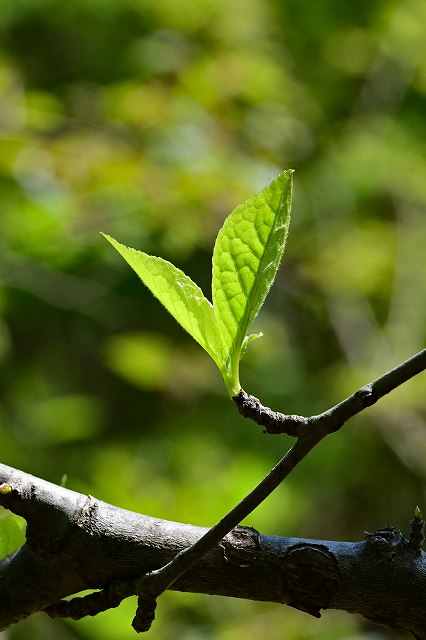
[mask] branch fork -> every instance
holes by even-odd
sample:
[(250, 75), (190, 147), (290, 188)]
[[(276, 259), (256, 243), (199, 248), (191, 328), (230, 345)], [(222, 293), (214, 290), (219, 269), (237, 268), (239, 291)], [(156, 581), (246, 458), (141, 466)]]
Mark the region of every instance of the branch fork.
[[(106, 587), (85, 597), (59, 601), (55, 604), (47, 606), (44, 610), (52, 617), (63, 617), (80, 618), (87, 615), (94, 615), (109, 608), (116, 607), (125, 597), (138, 594), (138, 606), (133, 625), (136, 631), (145, 631), (149, 629), (154, 618), (157, 598), (214, 548), (273, 491), (323, 438), (342, 427), (350, 418), (376, 402), (385, 395), (422, 371), (426, 370), (426, 348), (408, 360), (362, 388), (340, 403), (319, 415), (308, 417), (281, 414), (263, 406), (260, 401), (242, 390), (233, 399), (240, 413), (265, 428), (267, 433), (275, 434), (282, 433), (295, 437), (296, 441), (264, 479), (214, 526), (203, 534), (192, 544), (183, 549), (163, 566), (129, 579), (110, 581)], [(30, 520), (33, 512), (31, 504), (32, 490), (27, 490), (27, 495), (20, 495), (19, 486), (15, 492), (13, 480), (8, 479), (0, 487), (0, 503), (28, 519), (30, 532), (34, 527)], [(416, 512), (412, 525), (408, 544), (418, 555), (424, 540), (424, 524), (420, 512)], [(317, 549), (315, 553), (311, 550), (305, 555), (325, 562), (327, 556), (323, 550)], [(86, 518), (97, 512), (92, 503), (93, 511), (86, 513)], [(333, 589), (329, 592), (335, 594), (334, 578), (330, 578)], [(57, 513), (55, 513), (60, 527), (64, 526)], [(314, 606), (310, 612), (315, 616), (318, 612)], [(306, 611), (311, 605), (302, 603)]]

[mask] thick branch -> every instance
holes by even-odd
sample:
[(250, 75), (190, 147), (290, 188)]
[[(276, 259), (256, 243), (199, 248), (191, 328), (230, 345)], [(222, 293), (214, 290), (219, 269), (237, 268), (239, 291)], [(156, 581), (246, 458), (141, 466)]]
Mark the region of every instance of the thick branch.
[[(238, 527), (172, 585), (177, 590), (287, 603), (318, 617), (320, 609), (331, 607), (359, 613), (374, 621), (393, 627), (407, 630), (426, 640), (426, 555), (391, 528), (370, 534), (366, 542), (350, 543), (312, 541), (264, 536), (251, 529)], [(179, 552), (197, 542), (208, 529), (159, 520), (120, 509), (94, 499), (51, 484), (0, 464), (0, 482), (12, 487), (12, 493), (0, 495), (0, 504), (28, 519), (27, 542), (20, 550), (0, 563), (0, 625), (2, 629), (36, 611), (44, 610), (62, 598), (86, 588), (102, 589), (115, 584), (124, 584), (140, 575), (165, 565)]]

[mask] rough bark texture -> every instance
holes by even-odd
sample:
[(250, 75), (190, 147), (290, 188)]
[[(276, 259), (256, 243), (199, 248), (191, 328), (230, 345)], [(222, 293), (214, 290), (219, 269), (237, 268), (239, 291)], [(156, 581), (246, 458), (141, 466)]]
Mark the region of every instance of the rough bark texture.
[[(285, 603), (318, 617), (321, 609), (333, 608), (361, 614), (373, 621), (391, 628), (406, 629), (422, 640), (426, 640), (426, 555), (394, 529), (386, 528), (369, 535), (365, 541), (353, 543), (293, 539), (262, 535), (250, 528), (238, 527), (172, 586), (177, 590)], [(3, 629), (34, 612), (46, 609), (62, 598), (87, 588), (102, 589), (119, 580), (138, 576), (163, 565), (207, 531), (203, 528), (161, 520), (130, 512), (33, 477), (0, 464), (0, 482), (9, 485), (13, 491), (0, 495), (0, 504), (28, 520), (27, 542), (21, 549), (0, 562), (0, 628)]]

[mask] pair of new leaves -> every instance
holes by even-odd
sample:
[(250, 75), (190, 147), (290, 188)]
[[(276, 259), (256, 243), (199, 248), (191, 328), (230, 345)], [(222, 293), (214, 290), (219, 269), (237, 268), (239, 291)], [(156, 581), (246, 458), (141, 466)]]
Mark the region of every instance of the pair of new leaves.
[(262, 334), (246, 335), (248, 328), (258, 313), (273, 282), (283, 254), (290, 220), (293, 170), (286, 170), (261, 191), (238, 206), (227, 218), (217, 237), (213, 254), (212, 287), (212, 305), (198, 286), (184, 273), (168, 261), (122, 245), (109, 236), (104, 235), (135, 271), (144, 283), (188, 333), (207, 351), (219, 368), (231, 397), (237, 396), (241, 389), (239, 379), (239, 362), (248, 344)]

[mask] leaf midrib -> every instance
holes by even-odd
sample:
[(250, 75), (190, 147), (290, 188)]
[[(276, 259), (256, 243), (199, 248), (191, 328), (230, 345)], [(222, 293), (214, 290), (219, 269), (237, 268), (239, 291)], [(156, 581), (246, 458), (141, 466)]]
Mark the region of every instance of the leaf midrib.
[[(245, 336), (246, 330), (253, 319), (251, 317), (258, 290), (260, 286), (260, 279), (259, 275), (262, 271), (263, 266), (269, 245), (271, 241), (271, 237), (278, 225), (276, 225), (282, 206), (285, 190), (281, 190), (281, 192), (279, 204), (276, 210), (278, 212), (274, 216), (274, 223), (271, 227), (268, 236), (267, 241), (264, 246), (264, 250), (259, 262), (258, 274), (255, 278), (255, 281), (246, 299), (250, 300), (250, 304), (246, 305), (246, 309), (243, 315), (243, 320), (241, 324), (241, 329), (238, 333), (233, 345), (231, 348), (234, 356), (236, 351), (240, 348)], [(240, 274), (238, 269), (236, 270), (241, 287), (242, 286)], [(272, 207), (267, 205), (269, 210), (273, 212)]]

